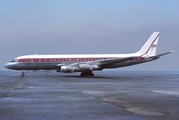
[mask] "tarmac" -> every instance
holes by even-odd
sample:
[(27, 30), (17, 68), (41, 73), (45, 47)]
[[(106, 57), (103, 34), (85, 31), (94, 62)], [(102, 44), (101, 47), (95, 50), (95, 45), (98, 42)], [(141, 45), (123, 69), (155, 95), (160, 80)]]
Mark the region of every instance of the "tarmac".
[(0, 120), (47, 120), (51, 119), (60, 120), (179, 120), (179, 72), (135, 72), (113, 71), (108, 71), (94, 72), (95, 76), (93, 77), (79, 77), (79, 73), (67, 74), (51, 72), (48, 73), (44, 72), (28, 72), (24, 78), (20, 77), (21, 72), (4, 72), (0, 71)]

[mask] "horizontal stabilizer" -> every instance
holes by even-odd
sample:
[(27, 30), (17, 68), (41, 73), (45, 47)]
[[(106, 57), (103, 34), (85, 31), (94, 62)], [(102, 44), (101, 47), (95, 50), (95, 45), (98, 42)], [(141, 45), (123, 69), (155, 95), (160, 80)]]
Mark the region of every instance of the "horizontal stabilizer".
[(175, 51), (171, 51), (169, 52), (168, 52), (160, 54), (153, 56), (147, 58), (158, 58), (165, 55), (169, 54), (174, 52)]

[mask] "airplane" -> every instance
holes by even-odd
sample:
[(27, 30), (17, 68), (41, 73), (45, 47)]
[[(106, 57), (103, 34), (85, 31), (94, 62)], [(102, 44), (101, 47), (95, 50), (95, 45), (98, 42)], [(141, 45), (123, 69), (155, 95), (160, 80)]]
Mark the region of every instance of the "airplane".
[(80, 76), (82, 77), (89, 76), (94, 76), (93, 72), (91, 71), (100, 71), (104, 69), (118, 68), (121, 67), (130, 66), (143, 63), (152, 61), (158, 59), (162, 56), (163, 56), (173, 52), (172, 51), (163, 53), (161, 54), (156, 54), (157, 45), (160, 33), (158, 32), (153, 32), (153, 33), (146, 42), (140, 50), (134, 53), (128, 54), (78, 54), (74, 54), (64, 55), (66, 54), (58, 55), (27, 55), (14, 58), (14, 60), (7, 63), (4, 66), (9, 69), (16, 70), (21, 70), (22, 72), (21, 77), (25, 77), (25, 70), (56, 70), (56, 72), (70, 73), (75, 72), (81, 72)]

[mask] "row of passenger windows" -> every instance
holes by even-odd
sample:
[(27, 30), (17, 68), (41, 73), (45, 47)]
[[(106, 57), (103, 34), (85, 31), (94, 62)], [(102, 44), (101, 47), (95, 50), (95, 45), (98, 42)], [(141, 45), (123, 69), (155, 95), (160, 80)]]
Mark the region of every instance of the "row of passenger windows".
[(68, 62), (73, 61), (77, 62), (84, 61), (92, 61), (101, 60), (105, 60), (109, 58), (91, 58), (85, 59), (87, 58), (83, 58), (77, 59), (79, 58), (76, 59), (70, 58), (68, 59), (26, 59), (26, 62)]

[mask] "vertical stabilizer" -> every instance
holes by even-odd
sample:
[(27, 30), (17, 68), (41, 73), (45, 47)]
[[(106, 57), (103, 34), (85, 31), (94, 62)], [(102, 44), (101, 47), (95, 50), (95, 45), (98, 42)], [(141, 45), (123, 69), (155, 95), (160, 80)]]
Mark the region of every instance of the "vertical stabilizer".
[(157, 47), (157, 45), (160, 33), (158, 32), (153, 32), (153, 33), (147, 41), (143, 46), (137, 53), (142, 54), (142, 56), (147, 54), (150, 55), (155, 55)]

